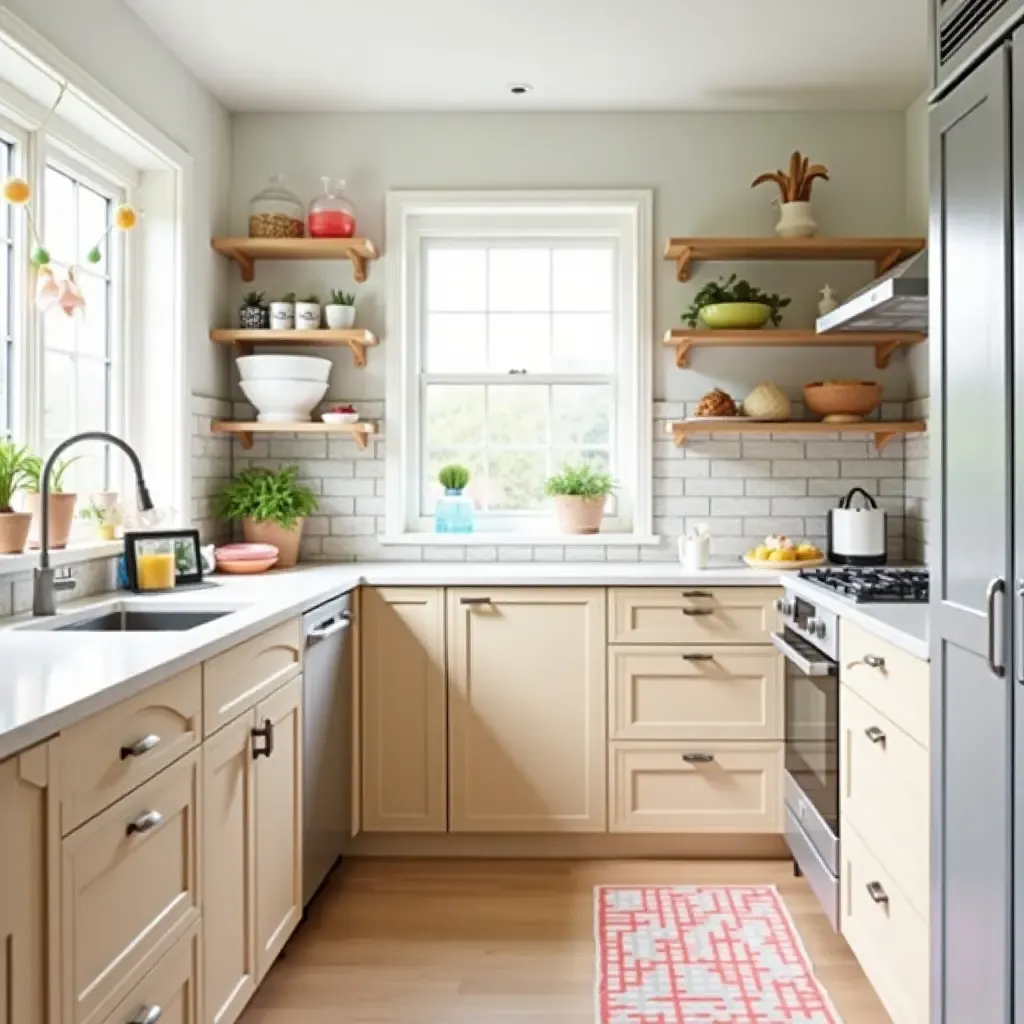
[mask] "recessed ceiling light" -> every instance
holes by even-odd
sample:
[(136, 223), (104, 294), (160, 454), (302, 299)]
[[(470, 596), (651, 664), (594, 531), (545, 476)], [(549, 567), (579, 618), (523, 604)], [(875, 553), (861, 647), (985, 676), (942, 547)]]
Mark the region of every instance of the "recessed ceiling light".
[(520, 96), (528, 94), (532, 91), (532, 86), (525, 83), (518, 83), (509, 86), (509, 93), (515, 96)]

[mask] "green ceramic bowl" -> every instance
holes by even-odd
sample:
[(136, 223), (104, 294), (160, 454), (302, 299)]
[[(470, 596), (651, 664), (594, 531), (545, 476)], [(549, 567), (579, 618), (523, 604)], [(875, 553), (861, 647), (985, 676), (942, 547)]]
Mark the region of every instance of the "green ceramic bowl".
[(707, 305), (701, 308), (699, 315), (704, 324), (711, 329), (751, 330), (761, 328), (770, 320), (772, 313), (771, 307), (763, 303), (743, 302), (734, 302)]

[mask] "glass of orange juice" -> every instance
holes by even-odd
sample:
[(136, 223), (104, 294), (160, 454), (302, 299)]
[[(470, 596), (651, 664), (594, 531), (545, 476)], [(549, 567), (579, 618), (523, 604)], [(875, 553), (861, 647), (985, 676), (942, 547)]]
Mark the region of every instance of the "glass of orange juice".
[(137, 541), (136, 560), (137, 589), (141, 591), (166, 590), (174, 588), (176, 580), (176, 574), (173, 542), (168, 539)]

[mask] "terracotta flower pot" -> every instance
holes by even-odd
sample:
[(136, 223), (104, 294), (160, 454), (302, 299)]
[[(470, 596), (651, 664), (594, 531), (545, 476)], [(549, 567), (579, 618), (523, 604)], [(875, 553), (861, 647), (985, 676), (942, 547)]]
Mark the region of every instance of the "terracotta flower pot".
[[(77, 495), (65, 493), (51, 493), (49, 497), (49, 546), (51, 550), (65, 548), (69, 539), (74, 519)], [(25, 494), (25, 509), (32, 515), (28, 544), (31, 549), (40, 548), (41, 522), (41, 496), (37, 491)]]
[(562, 532), (575, 535), (599, 533), (607, 498), (606, 496), (590, 498), (575, 496), (557, 496), (555, 500), (557, 519)]
[(0, 554), (19, 554), (24, 551), (32, 521), (31, 512), (13, 512), (11, 513), (0, 513)]
[(278, 549), (279, 555), (276, 568), (293, 568), (299, 560), (299, 548), (305, 519), (299, 518), (292, 530), (287, 530), (272, 521), (258, 521), (247, 518), (242, 520), (243, 537), (247, 543), (271, 544)]

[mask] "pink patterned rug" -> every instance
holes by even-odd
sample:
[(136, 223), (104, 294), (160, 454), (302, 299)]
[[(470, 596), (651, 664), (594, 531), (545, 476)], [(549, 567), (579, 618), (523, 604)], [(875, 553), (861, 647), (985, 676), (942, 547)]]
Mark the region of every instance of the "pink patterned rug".
[(810, 961), (779, 895), (774, 886), (674, 887), (668, 886), (600, 886), (595, 889), (599, 971), (598, 1024), (842, 1024), (839, 1017), (812, 972)]

